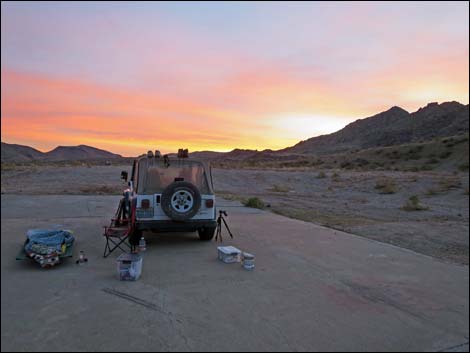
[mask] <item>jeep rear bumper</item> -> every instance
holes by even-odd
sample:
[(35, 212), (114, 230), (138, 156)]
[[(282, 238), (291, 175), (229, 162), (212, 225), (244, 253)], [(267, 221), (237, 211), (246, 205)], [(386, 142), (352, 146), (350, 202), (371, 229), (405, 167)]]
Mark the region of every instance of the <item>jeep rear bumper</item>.
[(178, 222), (176, 221), (160, 221), (150, 220), (148, 221), (136, 221), (136, 225), (137, 229), (142, 230), (149, 230), (159, 232), (191, 232), (196, 231), (202, 228), (216, 228), (217, 224), (216, 220), (191, 220)]

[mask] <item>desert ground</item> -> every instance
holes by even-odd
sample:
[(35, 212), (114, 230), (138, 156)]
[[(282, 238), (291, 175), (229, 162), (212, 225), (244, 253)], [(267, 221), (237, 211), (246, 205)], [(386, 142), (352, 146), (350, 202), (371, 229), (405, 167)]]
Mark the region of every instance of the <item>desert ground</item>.
[[(345, 351), (468, 351), (469, 309), (469, 275), (468, 260), (469, 238), (468, 172), (415, 172), (300, 169), (282, 170), (212, 169), (218, 208), (227, 210), (229, 224), (235, 237), (232, 241), (224, 231), (224, 243), (255, 254), (256, 269), (251, 273), (238, 264), (226, 265), (216, 261), (216, 242), (200, 242), (194, 233), (166, 234), (145, 234), (148, 243), (141, 280), (132, 283), (117, 281), (115, 253), (104, 260), (102, 229), (113, 215), (125, 183), (119, 177), (122, 170), (130, 171), (130, 165), (97, 165), (74, 163), (70, 165), (20, 165), (2, 169), (1, 201), (2, 351), (126, 351), (221, 351)], [(33, 261), (14, 261), (27, 229), (57, 226), (73, 230), (77, 240), (73, 258), (50, 270), (41, 270)], [(74, 262), (80, 250), (84, 250), (90, 261), (81, 267)], [(404, 208), (412, 195), (417, 195), (419, 202)], [(244, 202), (260, 208), (243, 207)]]
[[(449, 262), (468, 265), (469, 259), (469, 172), (423, 171), (415, 172), (393, 171), (360, 171), (337, 169), (301, 168), (286, 170), (225, 169), (213, 169), (214, 187), (218, 196), (226, 199), (244, 202), (255, 197), (265, 204), (265, 209), (278, 214), (328, 227), (405, 248)], [(34, 195), (119, 195), (125, 186), (119, 178), (121, 170), (131, 171), (129, 165), (106, 166), (90, 165), (63, 166), (19, 166), (2, 170), (1, 194)], [(417, 196), (417, 204), (407, 205), (412, 196)]]

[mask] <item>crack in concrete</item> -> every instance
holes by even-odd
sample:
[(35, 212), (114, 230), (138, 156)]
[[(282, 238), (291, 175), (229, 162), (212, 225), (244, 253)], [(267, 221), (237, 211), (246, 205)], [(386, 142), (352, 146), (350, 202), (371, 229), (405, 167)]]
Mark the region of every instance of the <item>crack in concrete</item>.
[(469, 341), (466, 341), (466, 342), (456, 345), (442, 349), (437, 352), (444, 352), (448, 351), (452, 349), (456, 349), (462, 347), (466, 345), (469, 345)]

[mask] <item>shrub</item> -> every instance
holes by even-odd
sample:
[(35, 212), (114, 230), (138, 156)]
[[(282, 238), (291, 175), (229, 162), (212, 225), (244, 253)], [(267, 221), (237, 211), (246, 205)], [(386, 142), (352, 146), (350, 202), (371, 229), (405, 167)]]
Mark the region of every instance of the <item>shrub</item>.
[(108, 195), (113, 195), (117, 194), (121, 191), (120, 188), (104, 185), (91, 185), (93, 186), (84, 187), (80, 188), (80, 192), (84, 194), (89, 194)]
[(265, 205), (264, 202), (260, 199), (256, 197), (251, 197), (253, 198), (250, 198), (244, 202), (244, 205), (247, 207), (262, 209), (266, 206)]
[(419, 199), (417, 195), (414, 195), (410, 197), (402, 208), (403, 210), (410, 211), (415, 211), (428, 210), (429, 208), (421, 204)]
[(429, 188), (426, 193), (426, 195), (432, 196), (438, 194), (438, 190), (437, 190), (434, 188)]
[(431, 158), (427, 160), (426, 163), (427, 164), (435, 164), (439, 163), (439, 160), (435, 158)]
[(448, 178), (444, 178), (439, 180), (439, 183), (438, 181), (440, 191), (447, 191), (453, 188), (459, 188), (461, 185), (461, 183), (459, 179), (454, 177), (455, 178), (450, 177)]
[(340, 177), (338, 173), (336, 172), (335, 171), (332, 175), (332, 180), (336, 182), (340, 180)]
[[(430, 165), (425, 165), (427, 164), (423, 165), (422, 165), (420, 169), (423, 171), (428, 171), (433, 170), (433, 167)], [(418, 171), (418, 168), (414, 167), (412, 171)]]
[(397, 188), (394, 180), (389, 178), (383, 178), (376, 181), (375, 189), (379, 190), (379, 193), (384, 194), (394, 194), (397, 190)]
[(321, 172), (320, 171), (316, 177), (320, 179), (326, 178), (326, 174), (322, 171)]
[(439, 156), (439, 158), (444, 159), (448, 158), (452, 153), (452, 151), (446, 151), (442, 152)]
[(468, 171), (469, 169), (469, 163), (463, 163), (465, 164), (460, 164), (458, 167), (459, 170), (462, 171)]
[(357, 166), (361, 167), (369, 165), (370, 162), (366, 159), (362, 158), (357, 158), (354, 160), (354, 164), (355, 162)]
[(269, 189), (268, 189), (269, 191), (278, 192), (288, 192), (291, 190), (288, 187), (275, 184)]

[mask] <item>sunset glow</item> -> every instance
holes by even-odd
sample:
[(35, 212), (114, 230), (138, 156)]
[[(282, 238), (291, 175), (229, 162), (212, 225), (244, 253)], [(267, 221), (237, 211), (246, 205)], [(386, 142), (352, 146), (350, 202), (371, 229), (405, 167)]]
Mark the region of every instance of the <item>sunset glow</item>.
[(191, 3), (1, 3), (1, 105), (1, 141), (28, 145), (45, 152), (59, 145), (86, 144), (131, 157), (153, 148), (168, 152), (179, 149), (228, 151), (235, 148), (280, 149), (312, 136), (334, 132), (354, 120), (372, 115), (397, 105), (411, 112), (428, 103), (456, 100), (467, 105), (469, 100), (469, 6), (467, 2), (417, 3)]

